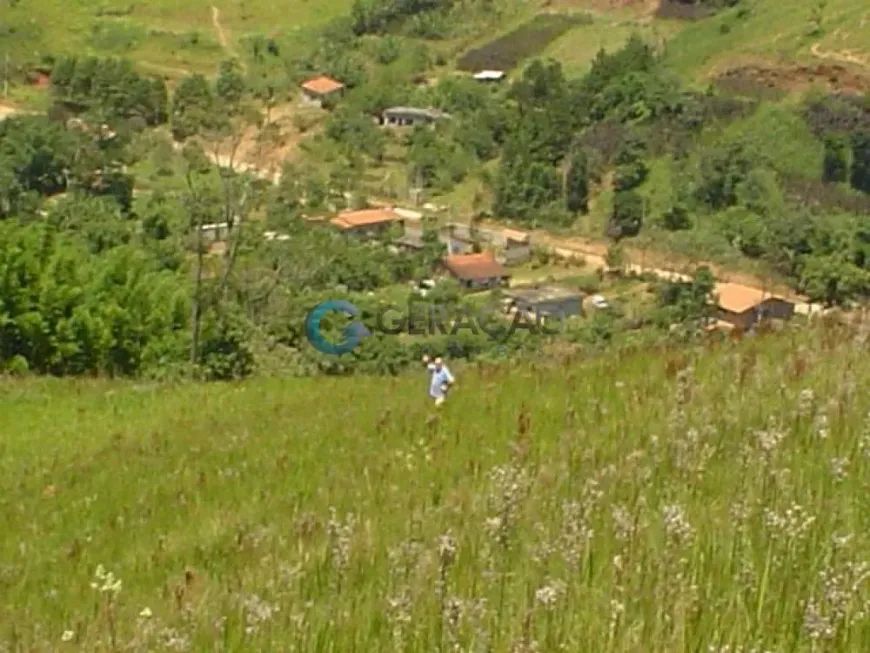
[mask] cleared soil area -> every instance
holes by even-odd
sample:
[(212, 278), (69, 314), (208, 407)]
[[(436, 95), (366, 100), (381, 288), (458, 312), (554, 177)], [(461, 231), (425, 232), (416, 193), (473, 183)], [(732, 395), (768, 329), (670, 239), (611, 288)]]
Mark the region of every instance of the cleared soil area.
[(803, 91), (813, 87), (821, 87), (831, 91), (854, 93), (866, 93), (870, 88), (870, 74), (863, 74), (842, 64), (832, 63), (825, 63), (812, 66), (803, 65), (781, 66), (770, 66), (761, 64), (740, 66), (729, 70), (715, 77), (716, 84), (732, 92), (755, 95), (769, 89), (775, 89), (790, 92)]

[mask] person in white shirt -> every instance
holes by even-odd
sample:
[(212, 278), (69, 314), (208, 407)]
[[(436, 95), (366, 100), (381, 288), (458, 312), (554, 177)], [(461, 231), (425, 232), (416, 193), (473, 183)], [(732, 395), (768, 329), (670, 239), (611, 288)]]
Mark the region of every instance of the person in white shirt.
[(436, 406), (442, 405), (446, 399), (447, 394), (455, 379), (447, 367), (443, 365), (442, 359), (438, 357), (431, 362), (429, 356), (425, 355), (423, 358), (423, 362), (427, 367), (430, 374), (429, 394), (435, 401)]

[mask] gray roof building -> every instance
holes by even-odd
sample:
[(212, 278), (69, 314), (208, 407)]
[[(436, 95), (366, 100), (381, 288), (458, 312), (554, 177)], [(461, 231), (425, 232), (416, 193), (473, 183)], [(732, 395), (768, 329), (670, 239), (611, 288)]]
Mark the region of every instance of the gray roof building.
[(582, 315), (583, 311), (582, 307), (583, 293), (563, 287), (550, 286), (541, 288), (517, 288), (503, 291), (504, 297), (511, 301), (518, 310), (535, 312), (541, 315), (557, 315), (563, 317)]
[(442, 119), (450, 119), (450, 115), (441, 111), (434, 109), (410, 107), (392, 107), (385, 110), (382, 114), (382, 122), (387, 124), (406, 125), (421, 123), (430, 123)]

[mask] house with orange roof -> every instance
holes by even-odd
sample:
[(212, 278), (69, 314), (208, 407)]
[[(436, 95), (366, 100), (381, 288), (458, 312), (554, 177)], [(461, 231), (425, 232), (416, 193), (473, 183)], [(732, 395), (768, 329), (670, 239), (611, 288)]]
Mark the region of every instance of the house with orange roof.
[(305, 82), (301, 85), (302, 91), (305, 98), (310, 104), (322, 105), (323, 100), (329, 97), (341, 94), (345, 88), (344, 84), (327, 76), (319, 76)]
[(739, 284), (729, 283), (717, 283), (714, 290), (716, 297), (716, 321), (720, 328), (728, 328), (748, 331), (761, 321), (765, 319), (789, 319), (795, 314), (795, 304), (785, 298), (765, 292), (761, 290)]
[(481, 252), (468, 254), (454, 254), (446, 257), (441, 261), (444, 271), (458, 281), (464, 287), (470, 289), (481, 289), (492, 288), (508, 284), (511, 276), (509, 272), (496, 258), (492, 252)]
[(343, 233), (357, 237), (368, 238), (383, 236), (395, 226), (404, 228), (404, 219), (391, 208), (369, 208), (367, 209), (341, 212), (329, 222), (334, 226), (340, 229)]

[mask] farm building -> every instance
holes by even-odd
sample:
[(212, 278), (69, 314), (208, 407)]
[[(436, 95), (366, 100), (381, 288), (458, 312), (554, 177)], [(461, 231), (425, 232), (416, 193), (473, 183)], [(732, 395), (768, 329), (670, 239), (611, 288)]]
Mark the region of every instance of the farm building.
[(429, 124), (441, 119), (450, 118), (450, 115), (434, 109), (429, 109), (409, 107), (392, 107), (384, 111), (381, 116), (381, 124), (392, 126), (411, 126), (419, 124)]
[(531, 258), (531, 246), (529, 234), (516, 230), (506, 229), (502, 232), (503, 241), (502, 258), (507, 265), (523, 263)]
[(321, 76), (309, 80), (302, 84), (303, 95), (308, 102), (317, 105), (321, 105), (323, 100), (328, 97), (339, 94), (343, 91), (345, 87), (341, 82), (325, 76)]
[(783, 298), (762, 292), (763, 291), (736, 284), (726, 283), (718, 283), (715, 287), (717, 308), (716, 317), (719, 322), (728, 324), (732, 327), (744, 331), (748, 331), (763, 319), (789, 319), (794, 315), (795, 309), (794, 303)]
[(362, 238), (368, 238), (385, 235), (395, 224), (402, 228), (405, 221), (391, 209), (385, 208), (377, 208), (352, 211), (346, 211), (341, 213), (329, 222), (346, 234)]
[(583, 312), (583, 296), (581, 292), (558, 286), (549, 287), (516, 289), (505, 292), (505, 297), (510, 303), (510, 307), (520, 311), (529, 312), (539, 316), (556, 316), (562, 318), (574, 316), (581, 316)]
[(473, 75), (473, 78), (478, 81), (485, 82), (496, 82), (500, 81), (505, 77), (505, 73), (503, 71), (491, 70), (483, 70)]
[(483, 253), (450, 255), (443, 259), (443, 266), (446, 272), (467, 289), (480, 289), (491, 288), (508, 284), (511, 275), (496, 259), (492, 252), (481, 252)]

